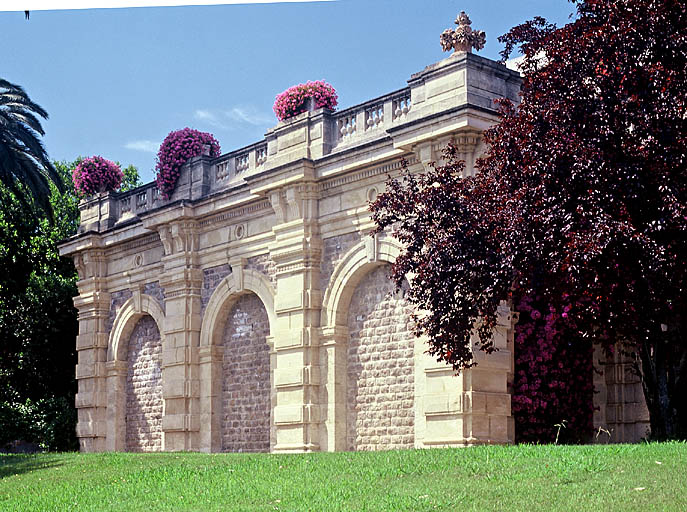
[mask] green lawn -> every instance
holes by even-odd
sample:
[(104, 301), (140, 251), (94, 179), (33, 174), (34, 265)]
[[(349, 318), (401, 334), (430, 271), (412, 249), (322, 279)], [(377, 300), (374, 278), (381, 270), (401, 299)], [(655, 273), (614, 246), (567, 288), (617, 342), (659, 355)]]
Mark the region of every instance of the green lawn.
[(539, 510), (592, 511), (664, 510), (687, 511), (687, 443), (663, 443), (653, 444), (593, 446), (498, 446), (438, 450), (288, 455), (212, 454), (183, 453), (149, 454), (55, 454), (0, 456), (0, 511), (122, 510), (127, 511), (199, 510), (204, 511), (281, 511), (448, 510)]

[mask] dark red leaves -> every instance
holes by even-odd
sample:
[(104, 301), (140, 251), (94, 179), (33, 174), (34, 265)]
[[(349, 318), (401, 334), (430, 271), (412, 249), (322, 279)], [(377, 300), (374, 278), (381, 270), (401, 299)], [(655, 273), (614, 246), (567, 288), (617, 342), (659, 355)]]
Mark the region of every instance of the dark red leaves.
[[(489, 149), (475, 177), (461, 179), (462, 163), (455, 161), (455, 149), (448, 147), (448, 165), (389, 182), (387, 191), (371, 207), (380, 230), (391, 229), (407, 247), (394, 266), (394, 278), (399, 281), (408, 272), (415, 276), (408, 298), (427, 314), (418, 319), (418, 331), (429, 336), (431, 353), (461, 369), (472, 364), (470, 331), (476, 324), (481, 348), (489, 348), (499, 302), (511, 297), (515, 305), (534, 295), (546, 306), (575, 321), (564, 330), (572, 344), (565, 357), (588, 354), (592, 340), (610, 346), (620, 340), (643, 359), (643, 376), (654, 430), (664, 428), (653, 420), (672, 413), (674, 422), (687, 426), (687, 405), (658, 397), (659, 384), (671, 396), (687, 396), (687, 346), (687, 150), (687, 11), (684, 2), (666, 0), (578, 1), (578, 18), (560, 29), (539, 18), (519, 26), (500, 39), (505, 43), (504, 58), (518, 45), (525, 54), (521, 105), (500, 100), (502, 121), (484, 134)], [(565, 391), (570, 386), (561, 375), (552, 388)], [(654, 359), (663, 349), (672, 346), (671, 358)], [(539, 340), (540, 325), (534, 322), (532, 336)], [(538, 364), (548, 365), (543, 351)]]

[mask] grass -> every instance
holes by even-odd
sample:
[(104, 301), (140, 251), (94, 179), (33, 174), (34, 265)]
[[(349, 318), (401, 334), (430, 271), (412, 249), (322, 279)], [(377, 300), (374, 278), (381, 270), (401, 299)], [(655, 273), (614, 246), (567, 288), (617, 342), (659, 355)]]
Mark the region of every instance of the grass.
[(518, 510), (633, 511), (662, 510), (687, 511), (687, 442), (626, 445), (587, 446), (489, 446), (460, 449), (351, 453), (319, 453), (296, 455), (166, 453), (156, 454), (127, 454), (123, 453), (10, 455), (0, 455), (0, 511), (205, 511), (353, 511)]

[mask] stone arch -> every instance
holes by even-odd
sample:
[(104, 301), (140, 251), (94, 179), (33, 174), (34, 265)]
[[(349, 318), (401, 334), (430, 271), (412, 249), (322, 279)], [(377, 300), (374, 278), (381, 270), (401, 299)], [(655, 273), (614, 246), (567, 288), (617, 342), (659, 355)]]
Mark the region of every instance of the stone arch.
[(220, 344), (222, 332), (218, 332), (217, 326), (223, 325), (230, 310), (236, 300), (244, 293), (252, 292), (260, 298), (267, 311), (271, 328), (275, 325), (276, 317), (274, 303), (276, 293), (270, 281), (262, 274), (254, 270), (242, 269), (240, 277), (235, 276), (234, 272), (223, 279), (215, 289), (209, 300), (202, 320), (200, 338), (200, 347), (208, 347)]
[(119, 310), (115, 319), (109, 336), (108, 345), (107, 361), (126, 361), (126, 357), (122, 357), (124, 348), (121, 340), (127, 340), (134, 328), (138, 320), (144, 315), (150, 315), (155, 321), (161, 333), (163, 333), (165, 314), (157, 300), (146, 294), (135, 294), (125, 302)]
[[(410, 447), (414, 446), (415, 358), (415, 339), (409, 329), (408, 311), (394, 313), (401, 303), (399, 297), (386, 298), (386, 292), (392, 292), (396, 285), (385, 279), (383, 267), (393, 263), (400, 253), (401, 248), (395, 241), (370, 237), (347, 252), (333, 272), (331, 282), (324, 296), (322, 314), (322, 344), (327, 355), (323, 354), (327, 376), (327, 417), (325, 421), (327, 439), (322, 442), (331, 449), (368, 449)], [(378, 297), (370, 302), (366, 296), (364, 316), (370, 315), (370, 321), (365, 320), (357, 326), (351, 324), (352, 300), (356, 294), (370, 293), (371, 287), (381, 285), (385, 288), (385, 298)], [(386, 428), (385, 440), (364, 441), (352, 444), (351, 435), (356, 432), (359, 439), (367, 438), (362, 426), (370, 422), (380, 428)], [(370, 335), (370, 324), (383, 324), (381, 334)], [(394, 314), (400, 317), (393, 321), (385, 317)], [(389, 353), (395, 354), (390, 360), (386, 358)], [(346, 398), (337, 402), (336, 396)], [(391, 396), (388, 404), (382, 402)]]
[[(228, 321), (234, 307), (253, 296), (257, 297), (266, 311), (270, 332), (274, 329), (276, 318), (274, 306), (276, 292), (268, 279), (257, 271), (233, 267), (233, 272), (221, 281), (211, 296), (205, 311), (201, 326), (199, 355), (201, 387), (200, 400), (201, 417), (200, 426), (200, 450), (207, 452), (216, 452), (222, 450), (222, 431), (224, 352), (224, 343), (223, 338)], [(274, 363), (270, 339), (268, 336), (270, 378), (270, 410), (273, 410), (272, 379)]]
[(389, 263), (394, 263), (402, 248), (396, 241), (375, 237), (370, 237), (349, 250), (333, 271), (329, 286), (326, 291), (323, 300), (321, 325), (326, 328), (333, 328), (337, 326), (345, 326), (348, 307), (353, 291), (362, 278), (375, 267)]
[[(151, 317), (155, 323), (160, 334), (160, 338), (163, 349), (165, 345), (164, 330), (165, 314), (158, 302), (151, 296), (137, 292), (123, 304), (118, 312), (109, 335), (106, 366), (107, 372), (107, 428), (106, 449), (112, 451), (124, 451), (126, 447), (126, 422), (128, 361), (127, 357), (128, 343), (131, 336), (139, 321), (146, 316)], [(164, 450), (164, 435), (161, 443)]]

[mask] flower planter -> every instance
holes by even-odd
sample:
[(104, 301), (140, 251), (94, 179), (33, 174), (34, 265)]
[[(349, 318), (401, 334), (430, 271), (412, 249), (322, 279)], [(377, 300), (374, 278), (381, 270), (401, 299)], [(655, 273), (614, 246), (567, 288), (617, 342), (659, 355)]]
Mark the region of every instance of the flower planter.
[(277, 96), (274, 104), (273, 109), (277, 117), (280, 121), (284, 121), (304, 112), (311, 111), (321, 108), (327, 108), (333, 110), (337, 105), (338, 97), (334, 88), (329, 84), (323, 81), (309, 82), (303, 84), (299, 84), (291, 87)]

